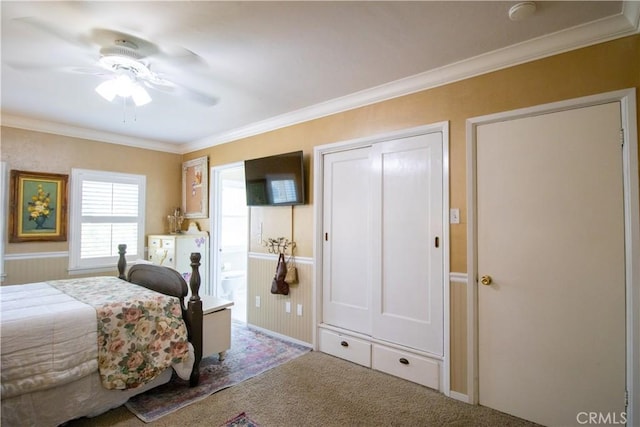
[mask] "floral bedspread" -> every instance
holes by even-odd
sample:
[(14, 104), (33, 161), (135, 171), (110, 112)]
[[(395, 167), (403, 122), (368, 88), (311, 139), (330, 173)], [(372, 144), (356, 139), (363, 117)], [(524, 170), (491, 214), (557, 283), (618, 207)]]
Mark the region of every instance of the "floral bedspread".
[(152, 380), (171, 365), (183, 362), (188, 356), (188, 347), (187, 332), (182, 316), (179, 299), (158, 293), (114, 277), (95, 277), (76, 279), (51, 281), (47, 283), (78, 300), (94, 307), (97, 315), (98, 335), (98, 367), (103, 386), (108, 389), (126, 389), (135, 388)]

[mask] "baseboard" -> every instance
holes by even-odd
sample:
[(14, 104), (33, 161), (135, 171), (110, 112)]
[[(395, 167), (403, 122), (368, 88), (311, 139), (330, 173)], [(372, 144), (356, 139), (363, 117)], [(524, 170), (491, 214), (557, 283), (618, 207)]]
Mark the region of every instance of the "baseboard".
[(456, 400), (461, 401), (467, 403), (469, 403), (469, 397), (465, 394), (460, 393), (455, 391), (450, 391), (449, 396), (450, 397)]
[(313, 345), (310, 343), (298, 340), (288, 336), (277, 333), (273, 331), (256, 326), (252, 324), (247, 323), (246, 325), (248, 328), (265, 334), (285, 341), (300, 345), (313, 349)]

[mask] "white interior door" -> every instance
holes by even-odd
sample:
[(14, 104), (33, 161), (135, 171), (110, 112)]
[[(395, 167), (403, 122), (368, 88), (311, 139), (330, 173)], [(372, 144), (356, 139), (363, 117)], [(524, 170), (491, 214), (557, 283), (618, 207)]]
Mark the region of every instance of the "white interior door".
[(371, 182), (370, 147), (363, 147), (324, 155), (324, 162), (323, 224), (324, 228), (322, 264), (323, 274), (323, 321), (328, 324), (345, 328), (366, 334), (371, 334), (371, 251), (372, 239), (370, 222), (371, 200)]
[(478, 284), (478, 395), (480, 404), (546, 425), (573, 425), (581, 423), (578, 414), (586, 412), (609, 414), (619, 421), (625, 409), (625, 257), (622, 154), (620, 140), (621, 117), (619, 102), (482, 125), (477, 127), (477, 274), (493, 281), (487, 285)]
[(442, 172), (443, 134), (438, 132), (374, 144), (372, 151), (372, 166), (374, 195), (372, 207), (374, 246), (374, 279), (372, 309), (373, 315), (373, 333), (376, 338), (443, 356), (443, 344), (443, 176)]

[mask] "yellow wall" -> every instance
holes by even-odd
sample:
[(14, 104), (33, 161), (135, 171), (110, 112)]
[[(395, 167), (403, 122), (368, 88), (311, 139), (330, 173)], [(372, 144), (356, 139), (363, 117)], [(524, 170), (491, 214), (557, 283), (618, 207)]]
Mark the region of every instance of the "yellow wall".
[[(2, 142), (1, 160), (7, 162), (7, 170), (17, 170), (66, 174), (70, 175), (72, 168), (78, 168), (131, 173), (145, 175), (147, 183), (146, 230), (148, 234), (163, 233), (167, 230), (166, 217), (171, 207), (180, 206), (181, 190), (181, 155), (128, 147), (112, 144), (6, 127), (2, 127), (0, 135)], [(12, 261), (5, 264), (7, 276), (3, 284), (14, 284), (51, 278), (52, 263), (56, 264), (54, 278), (66, 277), (67, 258), (56, 258), (45, 263), (34, 261)], [(68, 252), (68, 241), (64, 242), (44, 242), (10, 243), (6, 244), (6, 255), (38, 252)]]
[[(450, 207), (460, 209), (461, 222), (450, 227), (451, 271), (465, 273), (467, 263), (466, 204), (466, 119), (474, 117), (616, 90), (640, 86), (640, 35), (629, 37), (566, 53), (432, 89), (288, 127), (230, 143), (190, 153), (184, 159), (208, 155), (211, 165), (220, 165), (260, 156), (303, 149), (309, 179), (308, 183), (309, 205), (293, 208), (294, 233), (292, 237), (298, 245), (298, 255), (312, 257), (313, 204), (313, 162), (311, 158), (315, 146), (372, 135), (384, 132), (443, 121), (450, 122)], [(451, 343), (452, 389), (466, 394), (466, 283), (451, 282)], [(300, 321), (294, 317), (283, 319), (277, 325), (269, 324), (268, 328), (280, 333), (295, 329), (288, 323)], [(249, 289), (268, 286), (263, 277), (258, 284), (249, 276)], [(259, 320), (260, 316), (250, 304), (248, 318)], [(308, 332), (295, 338), (307, 341)]]
[(297, 232), (293, 237), (299, 245), (299, 255), (312, 256), (312, 245), (302, 239), (313, 237), (306, 231), (312, 229), (313, 175), (311, 155), (315, 146), (400, 129), (443, 121), (450, 121), (450, 206), (460, 208), (461, 224), (451, 226), (451, 271), (466, 272), (466, 149), (465, 123), (467, 118), (620, 89), (640, 86), (640, 36), (636, 35), (536, 61), (436, 88), (273, 131), (230, 143), (201, 150), (185, 155), (185, 160), (207, 155), (211, 165), (221, 165), (270, 154), (303, 149), (305, 156), (305, 165), (309, 174), (308, 190), (310, 205), (294, 208), (294, 227)]
[[(304, 150), (309, 204), (295, 207), (286, 214), (293, 217), (293, 239), (297, 244), (297, 256), (312, 257), (313, 205), (313, 162), (311, 158), (314, 146), (443, 121), (450, 121), (450, 206), (460, 208), (461, 224), (451, 226), (451, 271), (464, 273), (466, 269), (466, 146), (465, 123), (467, 118), (631, 87), (640, 87), (640, 34), (551, 57), (447, 85), (307, 122), (181, 156), (2, 127), (2, 160), (7, 161), (9, 168), (44, 172), (69, 173), (72, 167), (141, 173), (147, 175), (147, 234), (165, 232), (165, 215), (180, 202), (180, 162), (207, 155), (211, 166), (222, 165), (271, 154), (297, 150)], [(452, 389), (466, 394), (466, 318), (465, 283), (451, 282), (451, 341)], [(303, 278), (303, 283), (292, 290), (292, 297), (305, 306), (305, 317), (269, 315), (267, 305), (258, 313), (250, 304), (248, 316), (258, 325), (308, 342), (313, 327), (306, 315), (311, 307), (311, 293), (306, 291), (313, 283)], [(28, 244), (8, 244), (7, 253), (67, 251), (67, 243)], [(269, 287), (266, 279), (249, 277), (249, 289)], [(258, 213), (268, 220), (270, 215), (279, 216), (282, 208), (259, 208), (267, 211)], [(198, 220), (203, 229), (208, 229), (208, 219)], [(250, 264), (249, 271), (262, 268), (262, 264)], [(270, 235), (266, 228), (264, 237), (280, 237)], [(259, 247), (251, 247), (255, 251), (265, 251)]]

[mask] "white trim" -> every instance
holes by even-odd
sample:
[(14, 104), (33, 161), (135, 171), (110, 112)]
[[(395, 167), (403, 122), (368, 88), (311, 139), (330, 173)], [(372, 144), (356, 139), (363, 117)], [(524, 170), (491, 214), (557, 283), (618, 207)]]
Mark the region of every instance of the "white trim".
[(312, 343), (309, 343), (295, 339), (289, 336), (280, 334), (270, 330), (259, 327), (249, 323), (245, 324), (249, 329), (258, 331), (267, 335), (286, 341), (303, 346), (308, 348), (313, 349)]
[(53, 134), (114, 144), (134, 147), (177, 154), (184, 154), (183, 146), (174, 143), (162, 142), (135, 137), (128, 136), (91, 129), (35, 119), (3, 113), (2, 114), (2, 126), (4, 126), (33, 131)]
[(453, 398), (453, 399), (467, 403), (470, 403), (469, 398), (466, 394), (463, 394), (455, 391), (451, 391), (449, 397)]
[(467, 216), (468, 220), (467, 233), (468, 238), (467, 253), (468, 273), (467, 304), (468, 358), (468, 375), (467, 382), (470, 403), (478, 404), (478, 398), (477, 273), (477, 219), (475, 213), (477, 203), (476, 184), (476, 130), (479, 125), (566, 110), (613, 102), (620, 102), (622, 124), (624, 131), (624, 144), (622, 148), (625, 221), (626, 315), (626, 372), (629, 406), (627, 412), (627, 425), (637, 425), (640, 417), (640, 352), (640, 217), (638, 171), (638, 151), (635, 88), (617, 91), (531, 107), (468, 119), (466, 123), (467, 155)]
[(449, 278), (450, 282), (457, 283), (467, 283), (468, 279), (467, 273), (451, 272), (449, 276)]
[(173, 153), (184, 154), (241, 139), (371, 104), (425, 90), (550, 56), (638, 33), (640, 29), (640, 4), (636, 1), (623, 1), (622, 13), (567, 29), (451, 64), (361, 91), (247, 125), (242, 127), (212, 135), (183, 144), (174, 144), (108, 133), (66, 125), (4, 114), (2, 116), (2, 125), (12, 127), (56, 134)]
[(58, 251), (56, 252), (39, 252), (25, 253), (21, 253), (5, 254), (4, 259), (8, 261), (25, 260), (39, 259), (56, 258), (61, 258), (70, 256), (68, 251)]
[[(249, 252), (247, 256), (251, 259), (259, 259), (272, 261), (278, 259), (278, 255), (258, 252)], [(295, 260), (296, 264), (314, 264), (314, 259), (309, 257), (301, 257), (296, 255)]]
[[(220, 250), (221, 221), (222, 195), (220, 189), (220, 173), (224, 170), (243, 167), (244, 162), (236, 162), (224, 165), (212, 166), (210, 169), (211, 186), (209, 190), (209, 226), (211, 233), (210, 274), (209, 280), (210, 290), (216, 296), (219, 279), (219, 275), (221, 270), (218, 266), (220, 259)], [(249, 239), (249, 230), (247, 233), (247, 239)], [(247, 221), (250, 215), (247, 212)], [(247, 249), (249, 243), (247, 240)]]
[[(358, 138), (314, 147), (314, 193), (315, 197), (313, 218), (314, 228), (314, 250), (313, 259), (322, 261), (323, 229), (323, 187), (324, 155), (329, 153), (367, 146), (385, 141), (438, 132), (442, 132), (443, 180), (443, 254), (443, 309), (443, 345), (441, 390), (445, 395), (449, 396), (451, 392), (450, 387), (450, 294), (448, 281), (450, 276), (449, 237), (449, 125), (447, 121)], [(313, 303), (314, 309), (312, 317), (313, 329), (312, 341), (316, 350), (318, 343), (318, 329), (322, 322), (322, 262), (314, 263), (314, 284)]]
[(567, 29), (451, 64), (331, 100), (255, 123), (247, 126), (201, 139), (184, 145), (185, 153), (218, 145), (337, 113), (440, 86), (572, 50), (633, 34), (638, 32), (638, 16), (640, 12), (635, 2), (625, 2), (623, 13)]
[(5, 234), (8, 227), (8, 196), (7, 198), (9, 184), (10, 180), (9, 180), (7, 164), (5, 161), (0, 161), (0, 214), (4, 219), (0, 224), (0, 282), (2, 282), (6, 276), (4, 264), (5, 258), (4, 254), (5, 248), (5, 240), (6, 242)]

